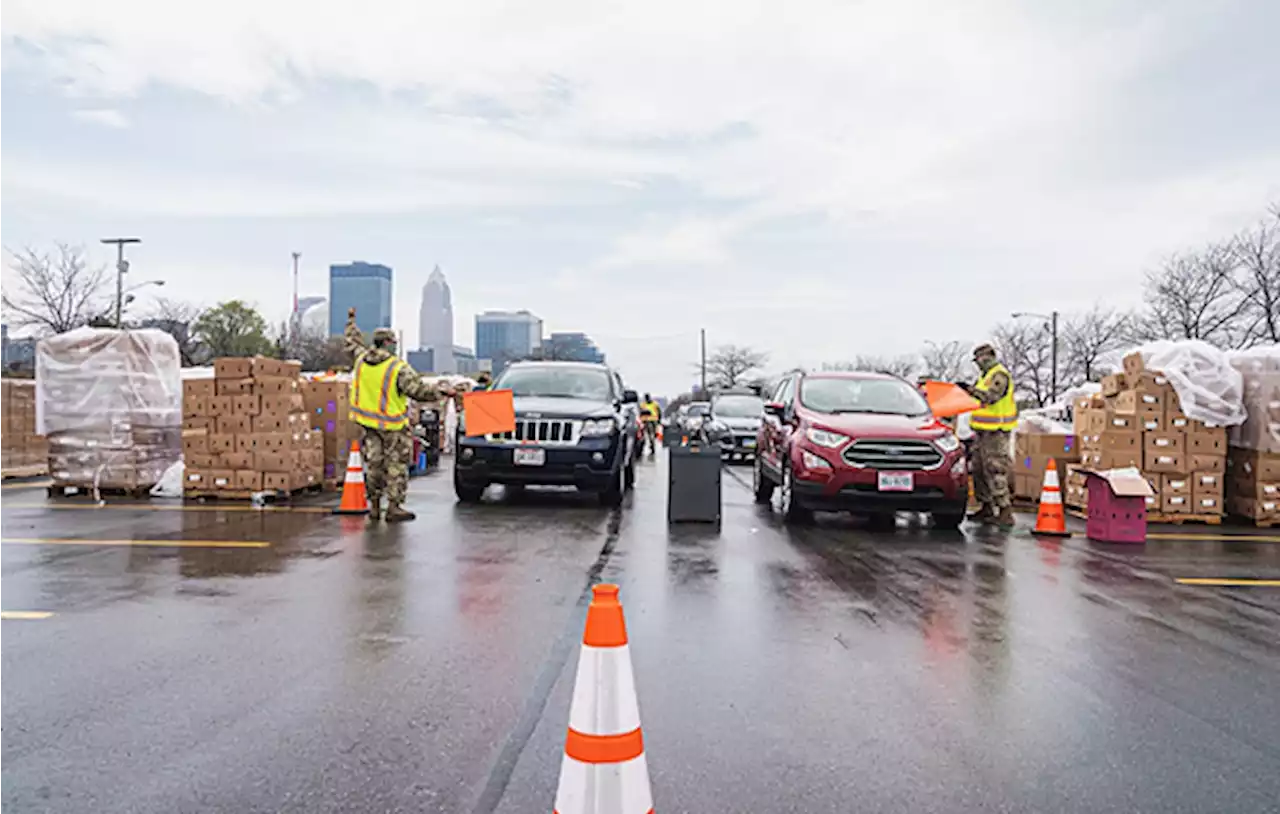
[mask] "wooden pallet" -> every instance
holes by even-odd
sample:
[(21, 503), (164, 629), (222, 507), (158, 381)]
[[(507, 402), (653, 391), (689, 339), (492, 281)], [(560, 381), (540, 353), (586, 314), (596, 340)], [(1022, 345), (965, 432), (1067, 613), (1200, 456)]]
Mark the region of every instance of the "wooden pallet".
[(48, 467), (46, 462), (22, 466), (13, 466), (5, 468), (0, 473), (0, 477), (6, 480), (11, 479), (40, 477), (48, 474)]
[[(92, 496), (96, 490), (92, 483), (56, 483), (48, 486), (47, 493), (49, 498), (55, 498), (82, 495)], [(150, 498), (150, 492), (155, 484), (132, 487), (122, 487), (100, 486), (96, 489), (98, 494), (105, 497), (125, 497), (136, 500)]]
[(250, 501), (255, 494), (261, 494), (266, 502), (287, 502), (294, 498), (312, 494), (320, 494), (323, 490), (323, 484), (313, 484), (293, 490), (287, 491), (215, 490), (184, 490), (184, 499), (190, 499), (237, 502)]
[(1245, 515), (1238, 515), (1234, 514), (1230, 516), (1232, 520), (1257, 528), (1268, 529), (1276, 527), (1280, 527), (1280, 518), (1255, 518)]
[(1222, 515), (1195, 514), (1169, 514), (1148, 512), (1147, 517), (1148, 524), (1164, 524), (1181, 525), (1186, 524), (1221, 525), (1223, 521)]

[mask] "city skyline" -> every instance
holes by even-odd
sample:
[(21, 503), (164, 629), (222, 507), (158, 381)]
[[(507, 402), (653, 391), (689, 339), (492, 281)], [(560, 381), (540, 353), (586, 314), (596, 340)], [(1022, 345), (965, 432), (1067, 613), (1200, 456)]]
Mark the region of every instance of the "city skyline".
[(365, 334), (370, 334), (378, 328), (393, 328), (392, 304), (394, 276), (390, 266), (362, 261), (353, 261), (346, 264), (330, 264), (329, 298), (329, 335), (341, 335), (344, 331), (349, 308), (356, 307), (356, 324)]
[(419, 322), (418, 349), (432, 349), (437, 372), (455, 372), (456, 366), (453, 361), (454, 335), (454, 319), (450, 286), (438, 263), (433, 269), (422, 289)]

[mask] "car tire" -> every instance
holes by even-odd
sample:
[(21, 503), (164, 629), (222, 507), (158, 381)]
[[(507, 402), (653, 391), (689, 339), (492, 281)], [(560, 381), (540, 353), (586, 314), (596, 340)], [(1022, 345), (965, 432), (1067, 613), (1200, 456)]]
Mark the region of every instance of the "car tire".
[(941, 530), (953, 531), (959, 529), (966, 517), (966, 513), (962, 511), (958, 513), (952, 512), (936, 512), (932, 513), (933, 528)]
[(776, 486), (774, 482), (770, 480), (762, 468), (762, 463), (757, 456), (753, 469), (753, 490), (755, 503), (759, 505), (767, 505), (771, 503)]
[(784, 458), (782, 466), (782, 480), (779, 500), (784, 522), (799, 525), (812, 522), (814, 512), (801, 504), (795, 495), (793, 475), (790, 461)]
[(459, 502), (470, 504), (479, 503), (487, 487), (483, 484), (468, 483), (460, 478), (456, 470), (454, 471), (454, 486), (456, 496)]
[(626, 489), (626, 466), (619, 465), (617, 474), (612, 477), (612, 481), (606, 489), (599, 493), (599, 500), (602, 505), (609, 507), (616, 507), (621, 505)]

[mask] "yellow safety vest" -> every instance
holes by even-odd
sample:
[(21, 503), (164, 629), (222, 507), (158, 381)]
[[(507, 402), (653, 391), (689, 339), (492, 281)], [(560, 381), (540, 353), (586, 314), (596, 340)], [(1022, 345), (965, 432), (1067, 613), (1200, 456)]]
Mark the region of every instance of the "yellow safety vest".
[(1008, 388), (1006, 393), (995, 403), (981, 407), (970, 414), (970, 428), (974, 430), (1011, 432), (1016, 429), (1018, 412), (1016, 404), (1012, 377), (1002, 364), (997, 363), (983, 375), (976, 385), (976, 389), (985, 392), (990, 388), (992, 378), (998, 373), (1003, 373), (1008, 379)]
[(659, 408), (657, 402), (647, 402), (640, 407), (642, 411), (641, 420), (647, 422), (655, 422), (658, 420)]
[(401, 393), (396, 385), (398, 374), (405, 364), (402, 360), (394, 357), (379, 364), (367, 364), (361, 359), (356, 362), (349, 395), (349, 419), (361, 425), (372, 428), (391, 431), (404, 429), (407, 425), (407, 398)]

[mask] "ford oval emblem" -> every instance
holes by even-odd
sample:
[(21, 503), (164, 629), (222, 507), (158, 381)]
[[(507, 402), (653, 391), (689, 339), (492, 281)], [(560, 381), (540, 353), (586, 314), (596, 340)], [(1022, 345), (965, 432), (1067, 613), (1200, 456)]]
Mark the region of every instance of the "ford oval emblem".
[(893, 447), (887, 449), (888, 454), (892, 456), (899, 456), (902, 454), (902, 450), (898, 448), (891, 448)]
[(540, 413), (525, 413), (521, 416), (524, 418), (535, 419), (539, 419), (542, 417)]

